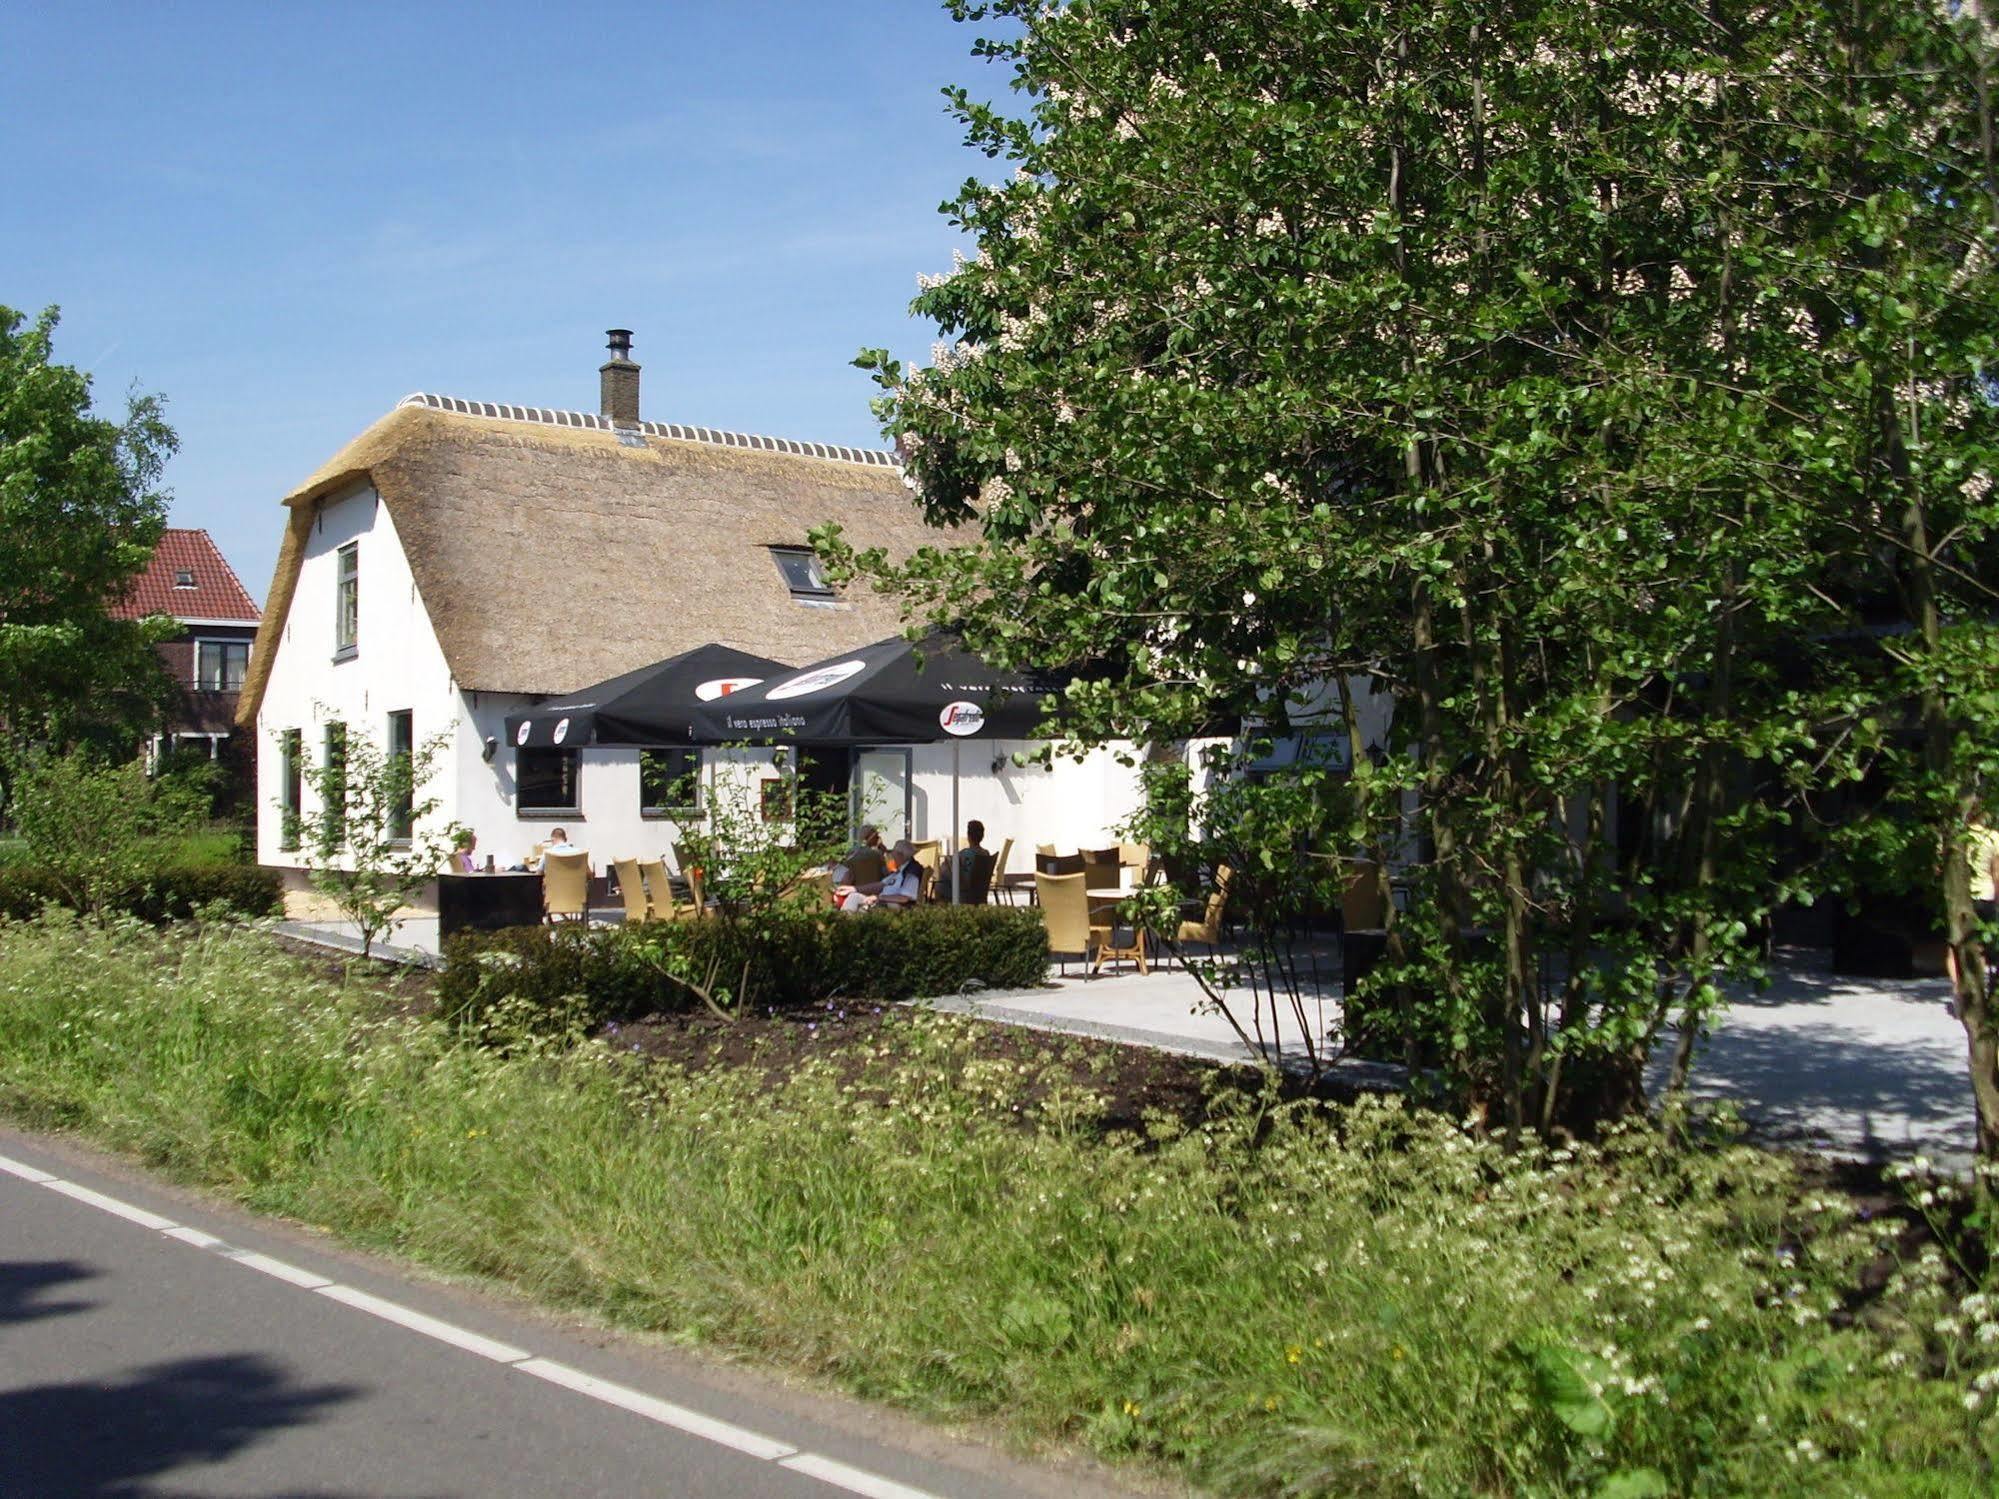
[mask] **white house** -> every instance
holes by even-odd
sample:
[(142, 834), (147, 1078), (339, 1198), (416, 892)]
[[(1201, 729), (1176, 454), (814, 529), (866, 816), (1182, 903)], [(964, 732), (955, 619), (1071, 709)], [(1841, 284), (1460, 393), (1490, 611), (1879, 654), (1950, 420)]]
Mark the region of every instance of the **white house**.
[[(471, 827), (482, 851), (517, 858), (559, 823), (602, 869), (611, 859), (668, 852), (687, 809), (647, 806), (652, 788), (680, 781), (699, 750), (660, 754), (620, 748), (515, 749), (502, 727), (508, 713), (712, 641), (796, 665), (894, 633), (902, 624), (893, 604), (860, 590), (841, 596), (825, 587), (806, 539), (812, 527), (837, 519), (857, 543), (904, 555), (940, 536), (924, 526), (891, 454), (639, 420), (637, 371), (616, 331), (595, 414), (410, 395), (284, 499), (289, 521), (237, 714), (258, 738), (258, 859), (303, 883), (304, 854), (286, 830), (317, 813), (304, 769), (334, 753), (341, 736), (365, 735), (390, 752), (446, 735), (438, 817)], [(1108, 752), (1046, 771), (1010, 765), (1011, 744), (986, 744), (962, 766), (961, 814), (986, 821), (990, 838), (1080, 846), (1108, 840), (1136, 803), (1135, 777)], [(873, 807), (901, 805), (912, 837), (945, 837), (950, 813), (951, 747), (939, 745), (814, 756), (812, 775), (866, 789)]]

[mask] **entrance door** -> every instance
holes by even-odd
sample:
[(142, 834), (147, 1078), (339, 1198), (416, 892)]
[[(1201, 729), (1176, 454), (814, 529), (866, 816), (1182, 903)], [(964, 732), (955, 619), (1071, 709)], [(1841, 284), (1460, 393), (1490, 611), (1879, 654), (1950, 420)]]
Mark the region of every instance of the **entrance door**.
[(855, 824), (872, 823), (877, 827), (885, 843), (890, 845), (909, 836), (912, 751), (906, 748), (862, 749), (854, 751), (853, 814)]

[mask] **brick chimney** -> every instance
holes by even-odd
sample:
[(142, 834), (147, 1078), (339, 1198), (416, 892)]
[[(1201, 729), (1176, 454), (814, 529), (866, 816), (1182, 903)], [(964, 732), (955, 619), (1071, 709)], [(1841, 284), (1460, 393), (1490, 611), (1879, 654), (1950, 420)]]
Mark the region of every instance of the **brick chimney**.
[(602, 415), (610, 419), (615, 428), (638, 429), (640, 422), (640, 366), (629, 358), (633, 334), (627, 329), (606, 330), (611, 358), (600, 367), (600, 402)]

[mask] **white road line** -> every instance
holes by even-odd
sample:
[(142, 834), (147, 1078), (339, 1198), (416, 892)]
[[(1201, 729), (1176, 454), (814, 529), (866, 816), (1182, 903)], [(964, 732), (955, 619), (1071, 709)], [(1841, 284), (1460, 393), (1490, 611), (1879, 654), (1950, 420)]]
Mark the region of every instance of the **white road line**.
[(164, 1232), (179, 1226), (175, 1221), (121, 1201), (77, 1184), (56, 1178), (51, 1178), (39, 1184), (51, 1190), (131, 1222), (158, 1232)]
[(4, 1172), (37, 1184), (45, 1184), (56, 1179), (51, 1174), (4, 1156), (0, 1156), (0, 1172)]
[(503, 1364), (517, 1364), (532, 1357), (529, 1352), (416, 1311), (399, 1304), (341, 1284), (335, 1283), (317, 1287), (317, 1293), (417, 1333)]
[(163, 1231), (165, 1237), (205, 1250), (226, 1250), (229, 1246), (222, 1240), (199, 1230), (184, 1226), (177, 1225)]
[(260, 1253), (236, 1248), (219, 1238), (1, 1155), (0, 1173), (12, 1175), (176, 1240), (457, 1348), (512, 1367), (553, 1384), (691, 1435), (870, 1499), (940, 1499), (935, 1495), (793, 1446), (498, 1341)]
[(523, 1372), (674, 1428), (767, 1461), (795, 1455), (797, 1448), (715, 1419), (547, 1359), (533, 1358), (514, 1366)]
[(227, 1257), (238, 1263), (279, 1280), (307, 1290), (317, 1290), (334, 1284), (331, 1280), (281, 1260), (252, 1251), (235, 1250), (226, 1252)]
[(801, 1453), (778, 1461), (780, 1466), (871, 1499), (938, 1499), (935, 1495), (813, 1453)]

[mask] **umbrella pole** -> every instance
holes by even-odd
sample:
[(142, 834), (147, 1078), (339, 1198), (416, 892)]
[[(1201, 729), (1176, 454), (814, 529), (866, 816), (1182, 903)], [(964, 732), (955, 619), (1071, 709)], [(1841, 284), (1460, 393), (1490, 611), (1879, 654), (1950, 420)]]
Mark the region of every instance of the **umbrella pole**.
[(952, 904), (960, 904), (962, 900), (959, 876), (961, 863), (956, 859), (960, 806), (960, 762), (962, 743), (954, 737), (953, 744), (953, 771), (951, 809), (951, 825), (948, 842), (952, 852)]

